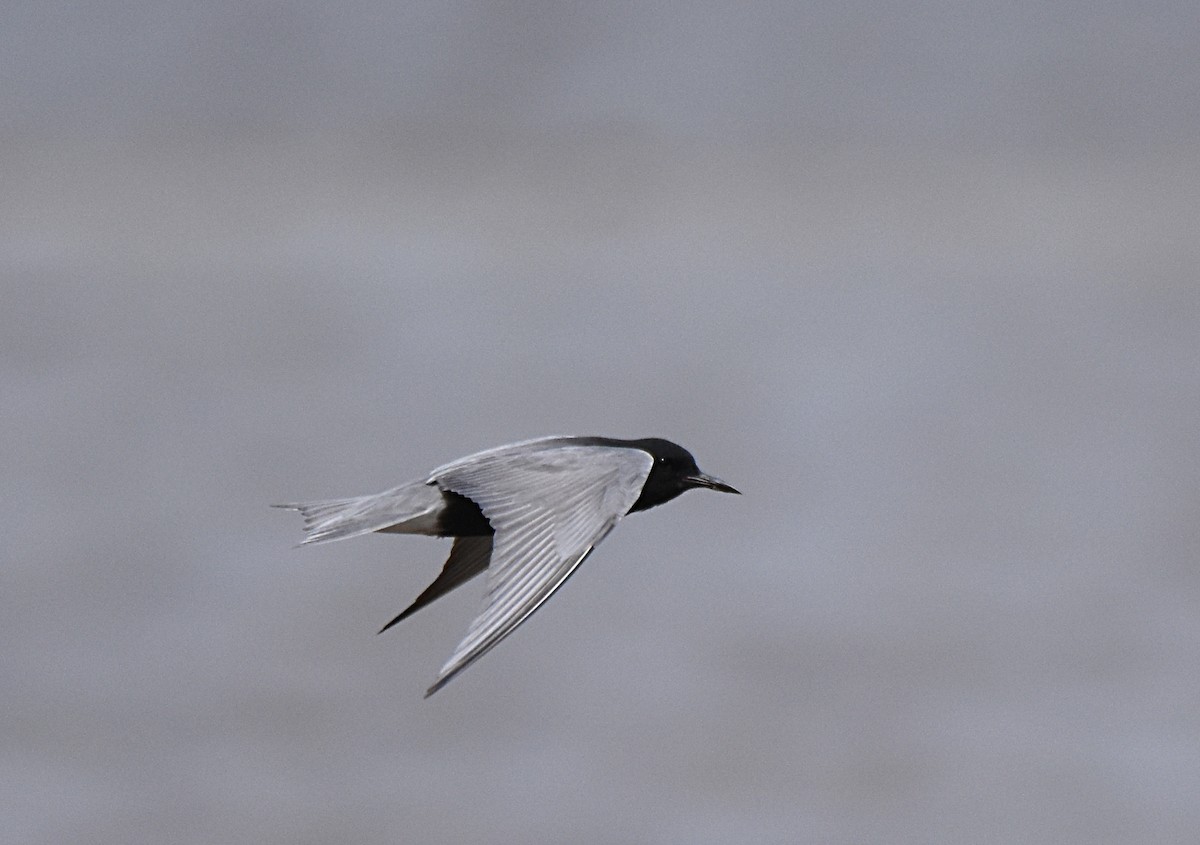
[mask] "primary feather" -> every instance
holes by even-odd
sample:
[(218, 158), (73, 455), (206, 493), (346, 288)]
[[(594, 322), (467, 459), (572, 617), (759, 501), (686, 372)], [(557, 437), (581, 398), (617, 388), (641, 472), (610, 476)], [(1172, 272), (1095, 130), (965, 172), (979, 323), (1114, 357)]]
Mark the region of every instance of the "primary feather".
[(635, 502), (652, 464), (652, 456), (640, 450), (606, 446), (570, 446), (518, 444), (523, 448), (501, 449), (469, 461), (446, 465), (431, 476), (439, 486), (475, 501), (495, 529), (485, 605), (426, 695), (434, 693), (501, 641), (532, 614), (566, 579)]

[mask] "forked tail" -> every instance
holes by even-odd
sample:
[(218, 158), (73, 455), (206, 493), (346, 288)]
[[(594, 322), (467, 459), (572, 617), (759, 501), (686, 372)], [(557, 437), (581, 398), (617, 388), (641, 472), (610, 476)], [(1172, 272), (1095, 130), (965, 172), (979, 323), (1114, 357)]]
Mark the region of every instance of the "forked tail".
[(272, 505), (275, 507), (297, 511), (303, 516), (305, 537), (300, 545), (304, 545), (350, 538), (386, 529), (403, 533), (436, 533), (436, 515), (443, 504), (441, 491), (436, 487), (417, 482), (380, 493), (350, 498)]

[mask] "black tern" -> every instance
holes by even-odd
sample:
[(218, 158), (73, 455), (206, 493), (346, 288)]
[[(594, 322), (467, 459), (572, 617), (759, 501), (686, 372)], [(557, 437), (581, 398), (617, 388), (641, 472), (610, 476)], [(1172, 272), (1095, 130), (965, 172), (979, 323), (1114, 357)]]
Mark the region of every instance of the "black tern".
[(549, 437), (520, 442), (473, 454), (434, 469), (427, 477), (375, 494), (351, 498), (276, 505), (301, 512), (306, 536), (301, 545), (345, 539), (375, 532), (418, 534), (455, 537), (451, 552), (438, 577), (412, 604), (381, 629), (381, 633), (486, 569), (489, 575), (485, 605), (425, 696), (430, 696), (499, 643), (539, 608), (567, 579), (624, 515), (662, 504), (693, 488), (740, 493), (723, 481), (700, 471), (692, 455), (683, 447), (663, 439), (622, 440), (602, 437)]

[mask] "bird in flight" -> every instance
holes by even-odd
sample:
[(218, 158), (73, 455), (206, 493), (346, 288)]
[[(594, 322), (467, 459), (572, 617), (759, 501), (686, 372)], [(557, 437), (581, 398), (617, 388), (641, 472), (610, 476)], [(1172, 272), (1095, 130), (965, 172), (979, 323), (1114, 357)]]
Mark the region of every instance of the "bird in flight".
[(423, 478), (373, 495), (275, 506), (300, 512), (306, 536), (301, 545), (351, 538), (373, 532), (418, 534), (455, 537), (449, 558), (432, 584), (407, 608), (381, 629), (380, 633), (487, 569), (488, 573), (487, 601), (425, 695), (431, 696), (516, 629), (559, 588), (624, 515), (662, 504), (695, 487), (739, 494), (731, 485), (700, 471), (692, 455), (681, 446), (660, 438), (634, 440), (564, 436), (529, 440), (473, 454), (439, 467)]

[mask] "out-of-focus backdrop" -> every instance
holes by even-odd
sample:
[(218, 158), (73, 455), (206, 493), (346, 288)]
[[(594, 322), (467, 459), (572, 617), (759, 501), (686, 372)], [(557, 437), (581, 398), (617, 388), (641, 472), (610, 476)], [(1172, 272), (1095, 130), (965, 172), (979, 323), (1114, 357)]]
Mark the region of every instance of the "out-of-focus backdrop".
[[(0, 825), (11, 843), (1186, 843), (1200, 830), (1200, 74), (1197, 3), (668, 3), (133, 3), (9, 2), (0, 13), (0, 491), (2, 502)], [(746, 495), (695, 494), (626, 521), (530, 624), (433, 699), (421, 697), (482, 600), (480, 580), (378, 638), (374, 633), (435, 576), (449, 543), (387, 535), (296, 551), (300, 521), (268, 503), (378, 491), (473, 450), (550, 433), (672, 437)]]

